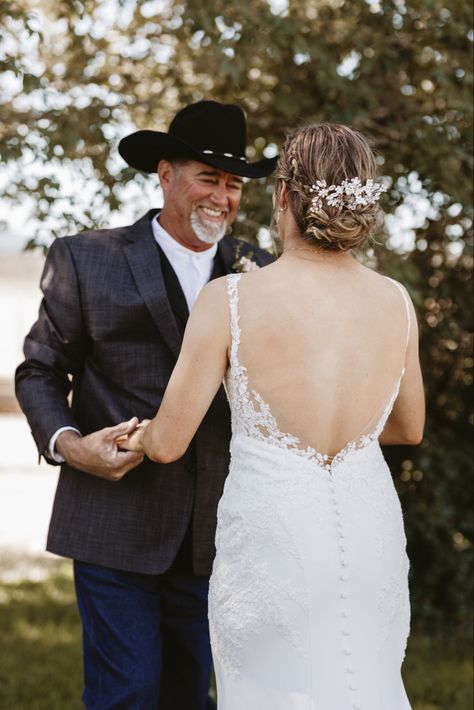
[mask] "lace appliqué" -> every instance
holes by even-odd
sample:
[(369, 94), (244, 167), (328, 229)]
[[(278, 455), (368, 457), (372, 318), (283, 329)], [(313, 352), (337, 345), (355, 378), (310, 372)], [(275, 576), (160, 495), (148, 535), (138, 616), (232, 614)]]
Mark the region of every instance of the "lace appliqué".
[[(216, 545), (218, 551), (214, 565), (209, 594), (210, 627), (213, 652), (224, 668), (236, 678), (239, 674), (245, 652), (251, 638), (258, 639), (259, 633), (272, 628), (302, 658), (307, 658), (307, 649), (298, 628), (306, 628), (307, 624), (295, 624), (295, 609), (306, 620), (309, 608), (308, 589), (298, 545), (294, 539), (287, 524), (287, 510), (275, 506), (275, 497), (260, 497), (251, 484), (241, 485), (238, 477), (234, 478), (232, 469), (242, 466), (237, 456), (232, 459), (228, 482), (233, 488), (231, 495), (226, 491), (219, 506)], [(275, 567), (267, 557), (270, 549), (276, 550), (278, 559), (284, 558), (288, 567), (286, 574), (280, 566)], [(221, 556), (219, 550), (225, 550), (225, 554)]]
[(392, 629), (395, 624), (399, 630), (398, 637), (402, 645), (399, 649), (401, 661), (405, 655), (407, 642), (410, 631), (410, 607), (408, 581), (409, 561), (405, 554), (400, 562), (398, 573), (392, 573), (386, 583), (381, 586), (378, 595), (378, 609), (381, 621), (379, 644), (380, 651), (387, 642), (393, 643), (397, 635), (392, 634)]
[(329, 470), (341, 463), (354, 452), (365, 448), (378, 439), (386, 423), (398, 394), (401, 381), (405, 370), (403, 370), (391, 396), (374, 430), (369, 434), (365, 434), (347, 444), (334, 456), (324, 455), (312, 447), (302, 448), (298, 437), (281, 431), (269, 406), (258, 392), (249, 389), (247, 370), (239, 361), (238, 354), (240, 343), (240, 316), (238, 310), (238, 283), (242, 275), (241, 273), (227, 276), (227, 285), (230, 313), (231, 342), (230, 359), (230, 366), (226, 375), (225, 384), (230, 404), (235, 413), (233, 417), (233, 427), (235, 432), (240, 432), (254, 439), (268, 443), (291, 452), (305, 459), (314, 461), (321, 466)]
[(239, 675), (243, 661), (242, 654), (251, 637), (258, 635), (259, 630), (271, 628), (290, 644), (301, 657), (307, 657), (299, 631), (292, 622), (287, 610), (288, 605), (295, 604), (301, 607), (305, 607), (306, 590), (296, 588), (291, 580), (277, 579), (267, 563), (256, 555), (250, 553), (247, 545), (240, 549), (238, 563), (235, 558), (231, 564), (227, 563), (217, 564), (213, 572), (213, 586), (210, 592), (210, 602), (219, 612), (210, 616), (210, 629), (213, 652), (225, 669), (235, 677)]

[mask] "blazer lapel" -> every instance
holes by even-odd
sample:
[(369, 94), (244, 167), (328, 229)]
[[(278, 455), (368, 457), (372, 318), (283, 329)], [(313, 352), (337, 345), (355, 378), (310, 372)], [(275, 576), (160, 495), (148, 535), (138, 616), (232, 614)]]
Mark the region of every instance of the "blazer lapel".
[(163, 276), (159, 250), (154, 240), (150, 222), (157, 210), (152, 210), (133, 225), (127, 229), (126, 239), (128, 243), (123, 247), (138, 290), (163, 338), (175, 356), (179, 355), (182, 341), (169, 300)]

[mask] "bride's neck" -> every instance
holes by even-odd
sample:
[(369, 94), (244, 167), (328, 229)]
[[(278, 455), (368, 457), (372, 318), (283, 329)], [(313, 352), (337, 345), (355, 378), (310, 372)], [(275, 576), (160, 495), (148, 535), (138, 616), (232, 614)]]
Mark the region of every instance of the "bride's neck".
[(343, 252), (339, 250), (324, 248), (305, 241), (300, 237), (289, 236), (284, 239), (281, 257), (285, 257), (285, 259), (302, 259), (322, 263), (329, 263), (340, 264), (353, 261), (353, 255), (349, 252)]

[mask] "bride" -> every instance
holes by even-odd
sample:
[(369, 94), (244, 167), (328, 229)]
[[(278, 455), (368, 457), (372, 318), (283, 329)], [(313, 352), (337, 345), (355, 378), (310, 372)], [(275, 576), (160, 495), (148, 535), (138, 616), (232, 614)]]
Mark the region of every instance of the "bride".
[(183, 455), (224, 378), (232, 413), (231, 466), (218, 512), (217, 551), (210, 587), (209, 614), (220, 710), (410, 710), (400, 673), (409, 631), (408, 563), (401, 507), (379, 444), (415, 444), (421, 441), (424, 421), (424, 397), (418, 356), (417, 327), (413, 306), (403, 286), (360, 264), (350, 253), (365, 241), (377, 221), (379, 195), (374, 157), (363, 135), (342, 125), (326, 124), (304, 127), (288, 137), (277, 166), (274, 209), (284, 254), (274, 263), (262, 269), (214, 280), (203, 289), (189, 320), (181, 353), (157, 416), (130, 436), (125, 446), (164, 464)]

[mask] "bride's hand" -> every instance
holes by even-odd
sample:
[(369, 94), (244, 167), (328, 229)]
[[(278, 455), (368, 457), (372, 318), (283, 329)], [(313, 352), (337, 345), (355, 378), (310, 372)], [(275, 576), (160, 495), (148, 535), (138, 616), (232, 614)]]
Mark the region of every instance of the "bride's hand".
[(116, 442), (122, 450), (139, 452), (143, 452), (143, 446), (142, 444), (143, 434), (146, 427), (151, 421), (147, 419), (143, 419), (131, 434), (122, 436), (117, 438)]

